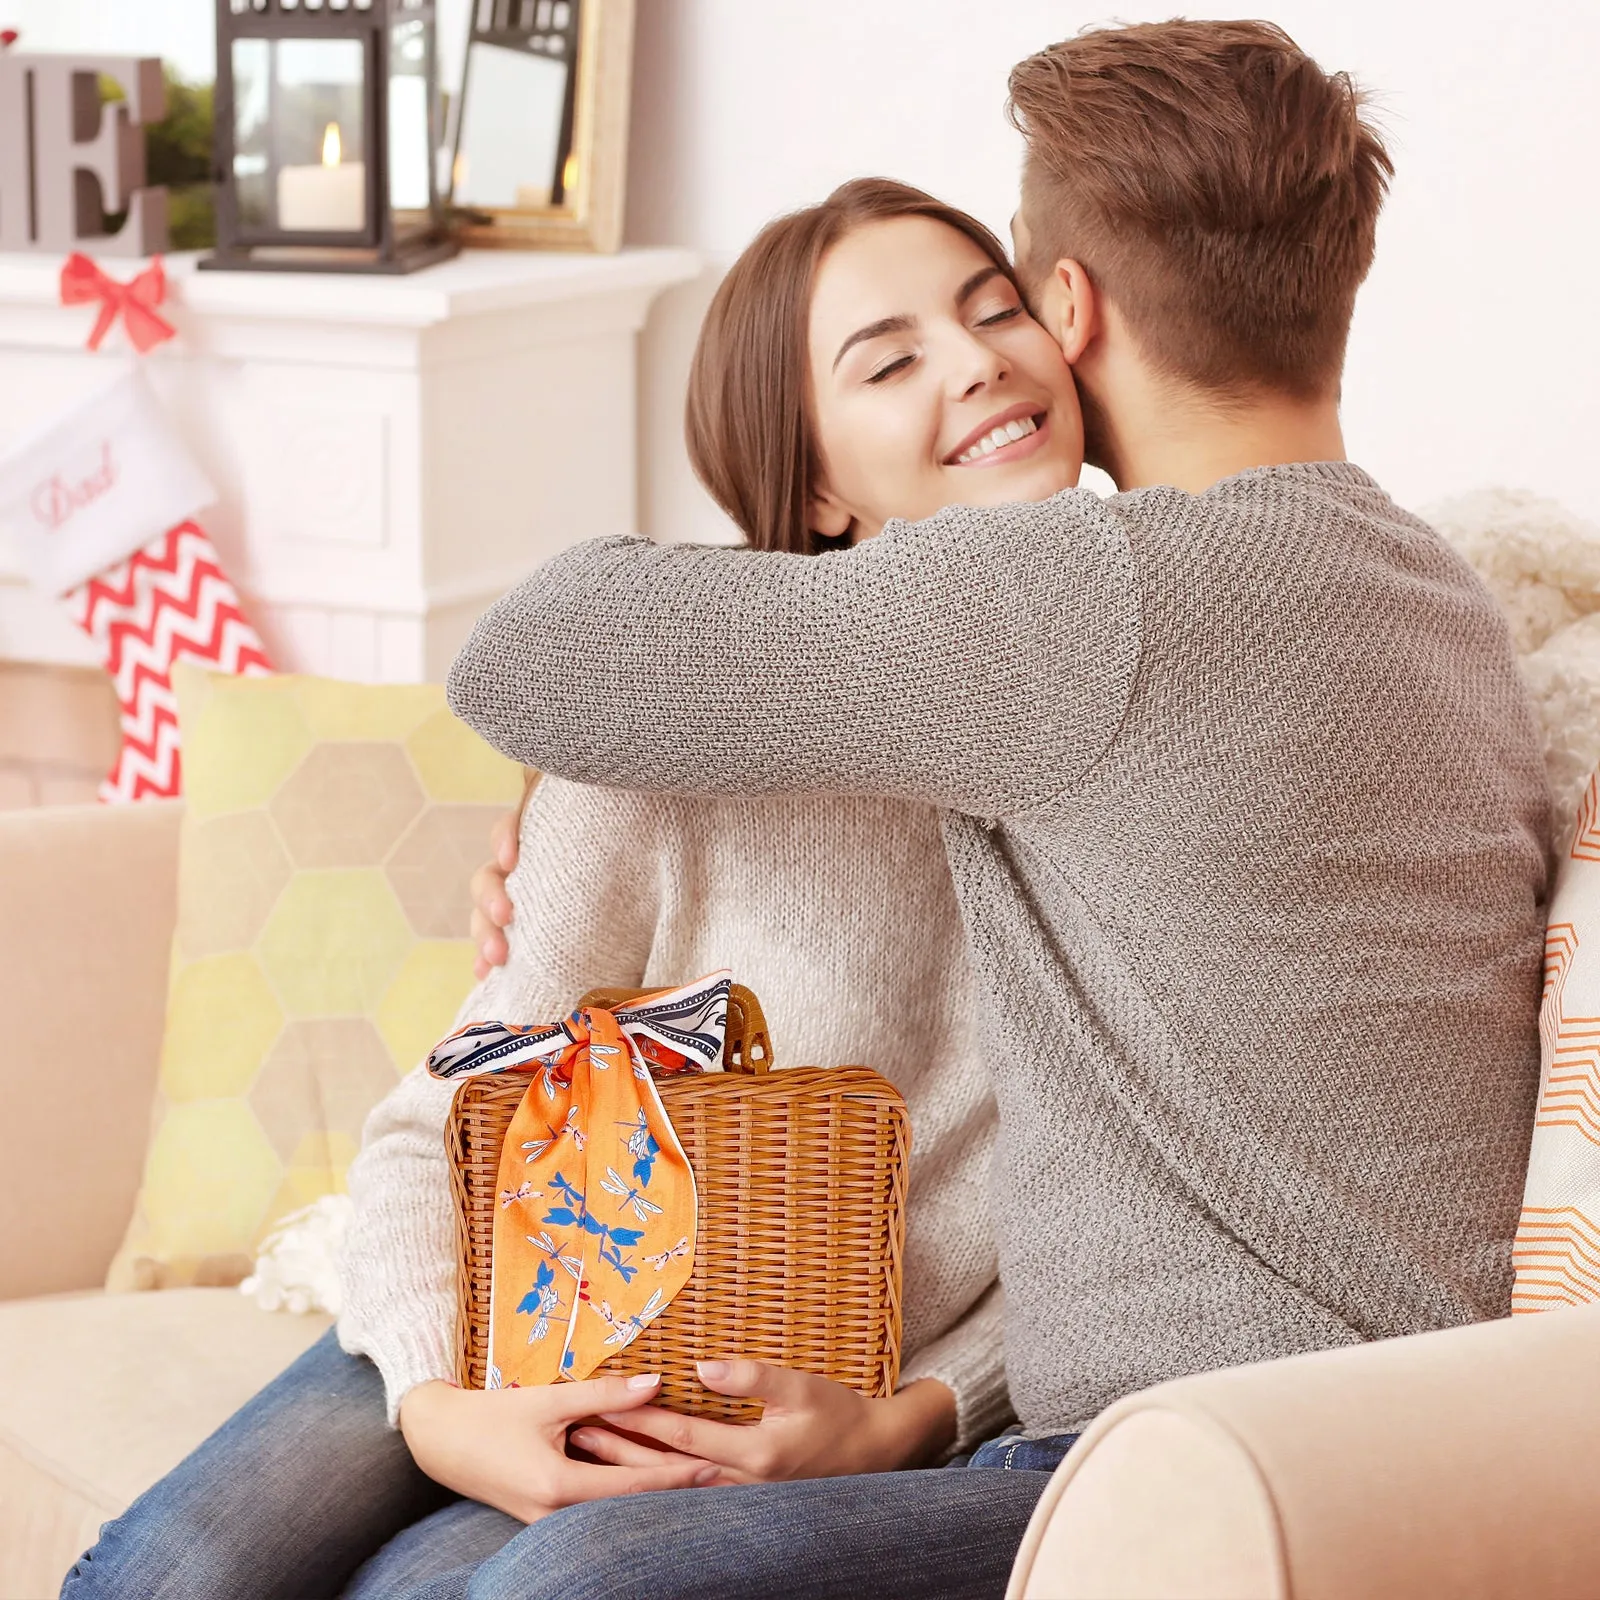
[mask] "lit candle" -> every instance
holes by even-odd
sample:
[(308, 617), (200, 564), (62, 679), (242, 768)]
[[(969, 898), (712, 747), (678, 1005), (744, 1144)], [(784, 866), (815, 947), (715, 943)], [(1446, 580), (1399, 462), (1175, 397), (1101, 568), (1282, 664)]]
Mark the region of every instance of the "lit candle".
[(330, 121), (324, 135), (321, 165), (286, 166), (279, 172), (277, 194), (279, 227), (288, 231), (361, 231), (365, 217), (365, 167), (363, 162), (342, 162), (338, 124)]

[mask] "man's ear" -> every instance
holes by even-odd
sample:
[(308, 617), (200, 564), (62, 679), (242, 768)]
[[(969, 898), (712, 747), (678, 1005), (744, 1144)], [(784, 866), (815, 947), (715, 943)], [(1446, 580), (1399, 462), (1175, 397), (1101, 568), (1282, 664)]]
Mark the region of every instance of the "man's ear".
[(828, 537), (837, 538), (849, 533), (854, 523), (854, 515), (825, 486), (814, 491), (808, 503), (808, 524), (813, 532)]
[(1069, 365), (1077, 363), (1101, 329), (1101, 310), (1095, 286), (1081, 263), (1072, 259), (1061, 259), (1053, 267), (1046, 304), (1050, 324), (1048, 330), (1057, 340)]

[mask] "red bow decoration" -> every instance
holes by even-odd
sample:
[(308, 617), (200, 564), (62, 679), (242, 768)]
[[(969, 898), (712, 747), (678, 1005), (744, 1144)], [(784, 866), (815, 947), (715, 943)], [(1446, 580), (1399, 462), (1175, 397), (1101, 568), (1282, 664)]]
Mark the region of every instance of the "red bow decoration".
[(154, 310), (165, 298), (166, 282), (160, 257), (125, 285), (110, 277), (85, 255), (75, 252), (66, 259), (60, 275), (60, 296), (63, 306), (100, 301), (99, 315), (86, 343), (89, 350), (97, 350), (119, 314), (123, 317), (130, 341), (141, 355), (175, 334), (176, 330)]

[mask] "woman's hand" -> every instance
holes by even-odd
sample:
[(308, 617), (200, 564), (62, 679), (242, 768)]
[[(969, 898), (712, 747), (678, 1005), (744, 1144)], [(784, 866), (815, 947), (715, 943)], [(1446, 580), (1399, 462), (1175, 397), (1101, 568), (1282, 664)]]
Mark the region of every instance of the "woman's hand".
[(518, 859), (518, 839), (522, 809), (521, 805), (499, 819), (492, 830), (490, 840), (493, 859), (479, 868), (471, 878), (471, 890), (474, 904), (471, 919), (471, 937), (476, 948), (473, 973), (480, 982), (493, 967), (505, 964), (510, 953), (504, 931), (512, 919), (513, 909), (505, 883)]
[(648, 1403), (659, 1387), (659, 1376), (615, 1376), (545, 1386), (487, 1391), (463, 1390), (438, 1380), (412, 1387), (401, 1400), (400, 1428), (420, 1469), (440, 1484), (527, 1523), (578, 1502), (657, 1489), (686, 1489), (716, 1479), (719, 1468), (679, 1453), (631, 1445), (599, 1464), (572, 1459), (566, 1452), (567, 1428), (600, 1412), (626, 1418)]
[(698, 1362), (701, 1381), (716, 1393), (757, 1398), (765, 1404), (761, 1421), (753, 1426), (717, 1422), (673, 1413), (654, 1406), (600, 1413), (610, 1428), (586, 1426), (574, 1431), (572, 1443), (599, 1461), (624, 1464), (638, 1460), (636, 1438), (673, 1453), (717, 1464), (717, 1484), (764, 1482), (884, 1471), (919, 1465), (937, 1458), (955, 1439), (956, 1405), (950, 1389), (933, 1379), (915, 1381), (892, 1397), (875, 1400), (832, 1380), (809, 1373), (749, 1360)]

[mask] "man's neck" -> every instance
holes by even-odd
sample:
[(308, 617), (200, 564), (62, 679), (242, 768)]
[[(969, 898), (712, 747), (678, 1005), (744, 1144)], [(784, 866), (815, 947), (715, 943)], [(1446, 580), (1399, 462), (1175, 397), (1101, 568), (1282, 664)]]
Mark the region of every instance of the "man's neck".
[(1223, 479), (1248, 469), (1303, 462), (1345, 460), (1337, 397), (1306, 401), (1277, 396), (1221, 405), (1207, 397), (1176, 393), (1164, 387), (1110, 409), (1094, 407), (1099, 461), (1122, 491), (1165, 484), (1197, 495)]

